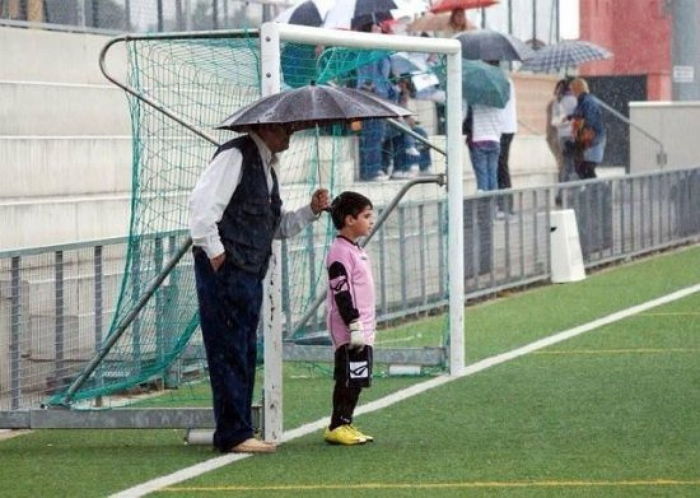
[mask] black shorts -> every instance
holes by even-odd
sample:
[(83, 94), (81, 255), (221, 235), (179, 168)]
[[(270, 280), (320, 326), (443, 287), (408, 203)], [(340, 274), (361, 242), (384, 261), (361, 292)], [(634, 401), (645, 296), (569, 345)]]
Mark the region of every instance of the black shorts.
[(373, 350), (371, 346), (365, 346), (362, 350), (350, 349), (349, 345), (345, 344), (337, 349), (335, 353), (335, 359), (334, 380), (344, 382), (347, 387), (369, 387), (371, 384), (373, 364)]

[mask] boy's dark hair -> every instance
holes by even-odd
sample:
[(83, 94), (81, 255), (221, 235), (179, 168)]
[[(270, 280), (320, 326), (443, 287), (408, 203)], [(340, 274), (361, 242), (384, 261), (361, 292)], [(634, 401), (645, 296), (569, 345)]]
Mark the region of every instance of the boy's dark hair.
[(359, 193), (351, 191), (345, 191), (340, 194), (332, 201), (330, 209), (333, 222), (336, 229), (341, 230), (344, 226), (346, 216), (350, 215), (356, 217), (366, 208), (374, 209), (372, 203), (367, 197)]

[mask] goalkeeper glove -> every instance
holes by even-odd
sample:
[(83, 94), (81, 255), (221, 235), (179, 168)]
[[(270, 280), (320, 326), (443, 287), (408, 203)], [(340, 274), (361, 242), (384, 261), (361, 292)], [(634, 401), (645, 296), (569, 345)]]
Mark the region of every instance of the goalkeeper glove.
[(364, 336), (361, 325), (359, 321), (355, 320), (349, 324), (350, 336), (350, 348), (353, 349), (362, 350), (365, 345)]

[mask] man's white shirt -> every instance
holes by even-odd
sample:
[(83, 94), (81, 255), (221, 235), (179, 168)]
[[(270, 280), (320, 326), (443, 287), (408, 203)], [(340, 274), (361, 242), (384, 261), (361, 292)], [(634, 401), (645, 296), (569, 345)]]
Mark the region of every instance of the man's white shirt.
[[(238, 148), (231, 147), (216, 156), (202, 174), (189, 198), (189, 225), (194, 245), (202, 248), (210, 259), (225, 252), (218, 230), (217, 223), (221, 221), (225, 210), (242, 177), (242, 154)], [(285, 238), (295, 235), (316, 218), (308, 204), (296, 210), (287, 212), (283, 209), (279, 227), (275, 234), (275, 238)], [(262, 139), (256, 133), (249, 133), (259, 151), (266, 177), (269, 193), (273, 187), (272, 169), (279, 179), (277, 155), (272, 153)]]

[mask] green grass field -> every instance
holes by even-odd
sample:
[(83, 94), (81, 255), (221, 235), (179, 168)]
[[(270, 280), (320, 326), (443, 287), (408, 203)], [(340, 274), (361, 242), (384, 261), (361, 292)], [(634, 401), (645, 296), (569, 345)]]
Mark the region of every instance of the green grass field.
[[(331, 447), (323, 443), (320, 432), (287, 442), (277, 454), (251, 457), (158, 492), (164, 496), (422, 496), (700, 496), (700, 293), (634, 316), (442, 386), (357, 419), (358, 426), (375, 437), (377, 442), (359, 447)], [(183, 445), (181, 431), (38, 431), (0, 441), (0, 496), (104, 496), (216, 456), (208, 447)], [(601, 271), (576, 284), (542, 287), (466, 308), (467, 354), (468, 363), (516, 348), (537, 339), (700, 282), (700, 248), (696, 247)], [(302, 365), (285, 365), (285, 427), (292, 428), (328, 415), (332, 384), (327, 371)], [(436, 317), (385, 332), (381, 337), (405, 338), (408, 344), (429, 340), (442, 333), (444, 319)], [(377, 378), (372, 388), (363, 393), (363, 403), (427, 379), (423, 378)]]

